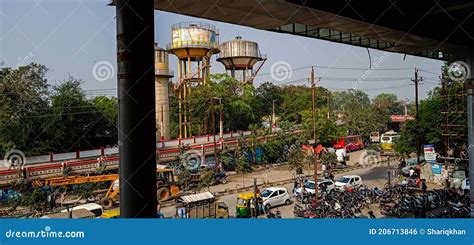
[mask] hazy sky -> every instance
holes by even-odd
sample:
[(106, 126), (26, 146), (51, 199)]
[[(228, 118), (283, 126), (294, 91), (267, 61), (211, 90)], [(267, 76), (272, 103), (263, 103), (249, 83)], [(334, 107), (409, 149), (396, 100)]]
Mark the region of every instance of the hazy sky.
[[(115, 91), (102, 89), (116, 89), (116, 44), (115, 7), (107, 6), (108, 0), (47, 0), (0, 0), (0, 62), (4, 62), (4, 66), (14, 67), (31, 62), (35, 62), (46, 65), (50, 69), (47, 75), (50, 84), (55, 84), (67, 78), (69, 74), (85, 81), (82, 87), (92, 95), (102, 94), (113, 95)], [(310, 68), (302, 69), (297, 68), (313, 65), (327, 67), (352, 67), (361, 69), (355, 70), (316, 68), (316, 77), (323, 77), (318, 85), (333, 90), (351, 89), (355, 81), (365, 75), (369, 78), (356, 84), (357, 88), (363, 90), (372, 96), (384, 92), (392, 92), (398, 95), (400, 99), (407, 98), (413, 101), (414, 93), (409, 80), (414, 74), (413, 66), (429, 72), (421, 71), (420, 75), (425, 78), (425, 83), (420, 88), (421, 98), (425, 97), (427, 92), (435, 86), (442, 62), (413, 56), (406, 56), (405, 60), (403, 54), (387, 53), (370, 49), (373, 67), (382, 68), (408, 68), (399, 70), (377, 71), (366, 71), (369, 66), (369, 58), (366, 49), (347, 45), (271, 32), (163, 12), (155, 10), (155, 40), (163, 47), (171, 41), (171, 24), (188, 21), (201, 21), (213, 24), (220, 30), (220, 41), (225, 41), (240, 35), (245, 39), (258, 42), (262, 53), (267, 54), (268, 58), (255, 82), (257, 85), (264, 81), (273, 81), (277, 84), (303, 79), (309, 76)], [(278, 82), (271, 78), (272, 65), (280, 64), (285, 61), (292, 69), (297, 69), (287, 74), (278, 74), (289, 78)], [(112, 63), (113, 77), (106, 74), (97, 80), (93, 75), (94, 64)], [(223, 65), (216, 61), (214, 56), (212, 63), (212, 72), (224, 72)], [(171, 70), (176, 70), (176, 59), (170, 55)], [(368, 81), (375, 78), (396, 78), (377, 81)], [(324, 79), (324, 77), (331, 77), (336, 79)]]

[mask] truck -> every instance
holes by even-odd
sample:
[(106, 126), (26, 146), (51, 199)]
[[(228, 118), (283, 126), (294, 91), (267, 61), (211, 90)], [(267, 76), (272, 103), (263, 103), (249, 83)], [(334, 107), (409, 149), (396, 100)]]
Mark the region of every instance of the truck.
[(213, 194), (209, 192), (199, 193), (190, 195), (182, 196), (177, 199), (176, 212), (177, 217), (182, 218), (229, 218), (229, 213), (227, 205), (223, 202), (219, 202)]

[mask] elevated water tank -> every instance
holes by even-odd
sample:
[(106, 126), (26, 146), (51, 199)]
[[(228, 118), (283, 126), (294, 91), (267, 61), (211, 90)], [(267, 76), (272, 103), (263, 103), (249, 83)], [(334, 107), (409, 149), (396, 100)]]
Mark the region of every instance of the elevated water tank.
[[(251, 82), (263, 63), (263, 61), (254, 73), (253, 69), (257, 62), (266, 60), (266, 57), (260, 53), (259, 47), (257, 42), (247, 40), (243, 40), (239, 35), (234, 39), (229, 41), (223, 42), (220, 46), (220, 52), (219, 57), (216, 59), (223, 64), (227, 70), (231, 72), (231, 76), (235, 78), (244, 82)], [(236, 75), (236, 71), (241, 71), (240, 77)]]
[(188, 59), (189, 57), (192, 59), (201, 59), (202, 57), (211, 55), (219, 52), (219, 48), (218, 31), (213, 25), (205, 23), (184, 22), (175, 24), (172, 27), (172, 42), (167, 48), (180, 59)]

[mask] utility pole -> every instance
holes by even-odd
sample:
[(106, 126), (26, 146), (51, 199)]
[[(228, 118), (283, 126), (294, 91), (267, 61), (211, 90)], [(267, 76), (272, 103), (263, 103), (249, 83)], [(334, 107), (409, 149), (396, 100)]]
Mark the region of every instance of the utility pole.
[(327, 98), (327, 108), (328, 106), (327, 119), (331, 118), (330, 117), (330, 95), (329, 95), (325, 98)]
[(272, 127), (276, 124), (275, 113), (275, 101), (278, 101), (276, 100), (272, 100), (272, 123), (271, 128), (274, 128)]
[(257, 187), (257, 180), (258, 179), (254, 178), (254, 198), (253, 202), (254, 204), (254, 208), (253, 212), (254, 218), (257, 218), (258, 214), (257, 215), (258, 209), (258, 205), (257, 200), (258, 202), (257, 195), (258, 194)]
[(316, 100), (316, 90), (314, 74), (314, 67), (312, 67), (311, 73), (311, 77), (312, 97), (312, 114), (313, 134), (313, 139), (314, 143), (313, 152), (314, 175), (315, 183), (315, 200), (317, 203), (318, 199), (318, 179), (317, 164), (318, 158), (317, 160), (316, 145)]
[(214, 151), (215, 167), (216, 169), (219, 168), (219, 163), (217, 157), (216, 137), (215, 122), (215, 110), (214, 106), (215, 106), (214, 102), (214, 98), (215, 97), (211, 98), (212, 105), (211, 110), (212, 108), (212, 123), (213, 137)]
[(417, 132), (416, 139), (416, 143), (417, 151), (416, 149), (417, 159), (417, 164), (421, 163), (420, 162), (420, 157), (421, 151), (420, 153), (421, 147), (420, 136), (418, 132), (419, 128), (419, 107), (418, 90), (418, 86), (420, 81), (422, 81), (422, 78), (418, 78), (418, 70), (419, 69), (415, 68), (415, 78), (411, 80), (415, 85), (415, 96), (416, 116), (415, 115), (416, 122), (416, 126)]
[(223, 113), (222, 98), (218, 97), (214, 97), (214, 99), (218, 99), (219, 101), (219, 108), (220, 106), (219, 111), (219, 136), (222, 141), (223, 139)]

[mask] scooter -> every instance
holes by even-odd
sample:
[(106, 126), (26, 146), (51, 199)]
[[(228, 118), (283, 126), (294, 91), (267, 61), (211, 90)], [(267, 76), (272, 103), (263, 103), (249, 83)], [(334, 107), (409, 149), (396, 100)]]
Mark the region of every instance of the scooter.
[(215, 179), (215, 183), (220, 184), (226, 184), (228, 182), (227, 177), (228, 177), (225, 172), (221, 172), (221, 173), (216, 174)]
[(281, 213), (277, 208), (276, 213), (274, 213), (270, 210), (268, 210), (267, 217), (268, 218), (275, 218), (279, 219), (283, 218), (281, 217)]

